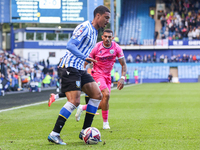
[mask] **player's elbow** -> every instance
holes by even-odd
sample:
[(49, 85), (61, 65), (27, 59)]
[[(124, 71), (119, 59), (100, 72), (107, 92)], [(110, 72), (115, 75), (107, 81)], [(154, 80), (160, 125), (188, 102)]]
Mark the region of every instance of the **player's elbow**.
[(71, 42), (68, 42), (66, 46), (67, 49), (70, 50), (71, 50), (73, 46)]

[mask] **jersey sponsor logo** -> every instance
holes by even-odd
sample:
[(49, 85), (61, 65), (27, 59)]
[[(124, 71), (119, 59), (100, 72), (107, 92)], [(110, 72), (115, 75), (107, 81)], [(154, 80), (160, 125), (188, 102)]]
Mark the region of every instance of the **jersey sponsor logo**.
[(110, 51), (110, 54), (113, 54), (114, 52), (114, 50), (112, 48)]
[(111, 60), (116, 56), (111, 55), (113, 56), (103, 57), (96, 58), (100, 61), (102, 61)]
[(79, 88), (80, 88), (80, 81), (76, 81), (76, 87)]
[(86, 27), (84, 26), (82, 26), (76, 33), (77, 36), (81, 34), (82, 33), (84, 28)]
[(78, 36), (79, 35), (84, 31), (80, 30), (78, 31), (77, 31), (76, 35)]

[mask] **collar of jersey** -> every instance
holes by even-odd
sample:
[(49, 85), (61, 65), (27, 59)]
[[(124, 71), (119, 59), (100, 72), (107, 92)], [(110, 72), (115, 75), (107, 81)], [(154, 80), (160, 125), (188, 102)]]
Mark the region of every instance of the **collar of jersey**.
[(102, 46), (107, 49), (110, 49), (112, 46), (112, 41), (110, 47), (105, 47), (102, 41)]
[(93, 29), (95, 29), (98, 34), (98, 30), (95, 28), (94, 27), (92, 24), (91, 20), (90, 23)]

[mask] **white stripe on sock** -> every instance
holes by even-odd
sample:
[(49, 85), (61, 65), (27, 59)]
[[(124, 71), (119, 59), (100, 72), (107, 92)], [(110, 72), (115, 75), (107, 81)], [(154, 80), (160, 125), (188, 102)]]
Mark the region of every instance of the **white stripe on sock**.
[(88, 104), (98, 108), (99, 104), (101, 101), (101, 100), (94, 99), (90, 98)]
[(70, 102), (68, 100), (67, 103), (62, 107), (66, 108), (71, 114), (76, 108), (76, 106)]

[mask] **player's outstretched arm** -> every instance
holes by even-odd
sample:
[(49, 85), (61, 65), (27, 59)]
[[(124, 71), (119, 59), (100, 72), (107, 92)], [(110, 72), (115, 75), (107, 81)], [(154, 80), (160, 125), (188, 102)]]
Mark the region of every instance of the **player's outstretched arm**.
[(86, 60), (87, 56), (86, 56), (78, 50), (77, 46), (80, 42), (76, 40), (72, 39), (70, 39), (67, 44), (66, 48), (73, 54), (79, 58), (83, 59), (81, 60)]
[(120, 59), (119, 60), (120, 65), (121, 63), (122, 68), (121, 77), (119, 81), (118, 82), (117, 89), (121, 90), (124, 86), (125, 74), (126, 76), (127, 68), (125, 58), (124, 57)]

